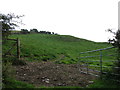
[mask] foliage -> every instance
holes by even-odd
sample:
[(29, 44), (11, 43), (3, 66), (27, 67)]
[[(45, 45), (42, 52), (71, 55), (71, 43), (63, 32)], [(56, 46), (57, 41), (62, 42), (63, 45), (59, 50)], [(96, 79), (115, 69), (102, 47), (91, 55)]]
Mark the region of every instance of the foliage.
[(38, 33), (43, 34), (54, 34), (54, 32), (50, 33), (52, 32), (46, 31), (41, 31)]
[(114, 38), (112, 39), (107, 40), (110, 42), (108, 43), (112, 43), (112, 45), (120, 49), (120, 30), (118, 28), (117, 32), (114, 32), (110, 29), (108, 29), (108, 32), (110, 32), (114, 34)]
[[(20, 60), (18, 60), (14, 57), (3, 57), (2, 60), (3, 60), (2, 65), (2, 80), (3, 88), (12, 88), (16, 87), (17, 89), (18, 86), (22, 88), (23, 88), (21, 84), (23, 84), (19, 82), (12, 79), (16, 78), (15, 77), (15, 69), (11, 66), (14, 65), (25, 65), (25, 62), (24, 62)], [(27, 85), (26, 83), (25, 85)]]
[[(117, 48), (117, 52), (116, 50), (117, 54), (117, 58), (115, 58), (119, 61), (116, 63), (115, 63), (117, 67), (120, 67), (120, 30), (118, 28), (117, 32), (114, 32), (110, 29), (108, 29), (108, 31), (114, 34), (114, 38), (112, 39), (107, 40), (111, 43), (113, 43), (111, 44)], [(119, 74), (120, 74), (120, 68), (116, 70), (114, 70), (114, 71)], [(119, 76), (120, 78), (120, 75)]]
[(34, 28), (35, 29), (30, 29), (30, 32), (33, 33), (38, 33), (38, 30)]
[(6, 14), (0, 14), (0, 20), (2, 23), (2, 35), (3, 39), (5, 39), (10, 35), (10, 31), (16, 27), (18, 27), (18, 24), (16, 23), (22, 23), (14, 20), (16, 19), (20, 19), (19, 18), (24, 16), (19, 16), (14, 14), (10, 14), (4, 15)]
[(14, 77), (14, 71), (12, 67), (12, 64), (9, 62), (4, 63), (3, 61), (2, 68), (2, 73), (3, 83), (7, 82), (4, 80), (7, 78)]
[(28, 34), (30, 32), (26, 29), (21, 29), (21, 34)]

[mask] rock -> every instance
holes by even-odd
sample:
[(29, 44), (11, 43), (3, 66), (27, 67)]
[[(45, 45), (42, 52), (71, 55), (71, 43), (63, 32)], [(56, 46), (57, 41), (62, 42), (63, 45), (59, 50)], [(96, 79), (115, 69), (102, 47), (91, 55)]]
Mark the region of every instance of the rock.
[(45, 82), (48, 83), (49, 83), (49, 79), (46, 79)]
[(43, 77), (40, 79), (44, 79), (48, 77), (45, 77), (47, 76)]
[(95, 82), (94, 81), (90, 81), (87, 83), (91, 84)]
[(59, 83), (59, 84), (56, 85), (58, 86), (65, 86), (67, 85), (63, 83)]
[(44, 81), (47, 83), (49, 83), (49, 81)]
[(88, 85), (85, 86), (88, 87)]
[(42, 79), (42, 82), (50, 83), (49, 80), (51, 79), (45, 79), (45, 77), (43, 78), (42, 76), (43, 81)]
[(60, 84), (59, 82), (58, 86), (62, 86), (61, 82)]
[(49, 79), (45, 79), (48, 81), (49, 81)]
[(27, 74), (22, 74), (25, 75)]

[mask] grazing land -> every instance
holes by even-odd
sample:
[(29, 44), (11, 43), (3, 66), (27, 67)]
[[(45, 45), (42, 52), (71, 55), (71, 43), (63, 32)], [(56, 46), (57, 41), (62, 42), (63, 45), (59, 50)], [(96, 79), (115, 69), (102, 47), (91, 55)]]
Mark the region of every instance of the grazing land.
[(21, 57), (27, 59), (25, 60), (34, 61), (39, 61), (37, 60), (41, 61), (56, 60), (61, 58), (60, 62), (58, 63), (66, 63), (64, 64), (76, 63), (78, 61), (79, 53), (82, 52), (98, 49), (109, 47), (112, 46), (109, 44), (104, 42), (100, 42), (100, 43), (87, 40), (67, 35), (55, 35), (39, 34), (27, 34), (25, 35), (13, 35), (9, 38), (19, 38), (21, 42)]
[[(111, 47), (112, 45), (105, 42), (95, 42), (88, 40), (75, 37), (68, 35), (57, 35), (39, 34), (27, 34), (25, 35), (13, 35), (9, 38), (19, 38), (21, 42), (21, 58), (24, 58), (25, 60), (34, 61), (52, 61), (56, 60), (56, 63), (63, 64), (74, 64), (78, 62), (79, 58), (80, 57), (89, 56), (100, 55), (100, 52), (91, 53), (79, 55), (81, 54), (78, 53), (88, 51), (99, 49), (100, 49), (108, 47)], [(110, 49), (112, 50), (107, 50), (102, 52), (103, 56), (104, 55), (108, 54), (111, 55), (115, 53), (115, 49)], [(100, 60), (100, 58), (98, 57), (91, 57), (93, 58), (88, 58), (86, 59), (92, 61), (96, 60)], [(113, 60), (116, 58), (114, 57), (104, 57), (101, 59), (106, 60)], [(103, 66), (109, 66), (113, 64), (112, 62), (103, 62)], [(99, 64), (99, 62), (90, 62), (90, 64), (95, 65)], [(87, 60), (83, 58), (82, 61), (83, 61)]]
[[(21, 49), (20, 47), (21, 53), (21, 60), (25, 61), (26, 65), (22, 66), (16, 65), (18, 66), (13, 66), (16, 72), (15, 73), (16, 80), (22, 81), (31, 84), (35, 85), (35, 87), (39, 87), (46, 86), (44, 87), (65, 86), (70, 86), (83, 87), (87, 87), (88, 85), (94, 83), (90, 80), (93, 80), (97, 77), (89, 76), (91, 75), (80, 74), (79, 69), (78, 71), (77, 63), (79, 59), (80, 55), (82, 57), (88, 55), (94, 55), (92, 54), (81, 55), (78, 53), (82, 52), (109, 47), (113, 46), (105, 42), (95, 42), (88, 40), (80, 38), (78, 38), (68, 35), (58, 35), (38, 34), (21, 34), (19, 35), (12, 35), (8, 38), (10, 38), (14, 39), (19, 38), (20, 40)], [(6, 52), (10, 46), (11, 42), (7, 42), (10, 43), (3, 46), (3, 52)], [(115, 53), (115, 49), (110, 49), (112, 50), (103, 52), (103, 55), (107, 54), (111, 54)], [(114, 57), (110, 58), (111, 57), (103, 57), (103, 60), (111, 60), (115, 59)], [(110, 62), (106, 62), (102, 65), (109, 66), (113, 64), (114, 63)], [(99, 57), (92, 57), (94, 58), (89, 58), (89, 60), (99, 60)], [(96, 65), (97, 65), (97, 62), (92, 62), (89, 64)], [(15, 54), (16, 53), (14, 49), (11, 53)], [(99, 55), (99, 52), (95, 53), (93, 54), (95, 55)], [(87, 59), (83, 59), (81, 60), (85, 60)]]

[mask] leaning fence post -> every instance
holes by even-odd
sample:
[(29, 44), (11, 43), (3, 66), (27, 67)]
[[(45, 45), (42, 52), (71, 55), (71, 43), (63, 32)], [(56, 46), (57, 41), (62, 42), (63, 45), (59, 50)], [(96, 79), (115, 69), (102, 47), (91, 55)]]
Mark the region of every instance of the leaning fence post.
[(19, 61), (20, 59), (20, 41), (17, 37), (17, 57)]
[(100, 77), (102, 80), (102, 51), (100, 51)]

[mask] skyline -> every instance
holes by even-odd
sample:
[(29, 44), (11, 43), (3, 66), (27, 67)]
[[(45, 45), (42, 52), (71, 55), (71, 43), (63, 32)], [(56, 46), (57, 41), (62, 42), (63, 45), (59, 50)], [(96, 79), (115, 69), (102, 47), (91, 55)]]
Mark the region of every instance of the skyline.
[[(118, 26), (118, 1), (120, 0), (90, 0), (92, 1), (86, 0), (87, 1), (83, 0), (29, 0), (10, 0), (12, 1), (3, 0), (2, 3), (3, 3), (0, 7), (1, 9), (0, 13), (6, 14), (9, 13), (14, 13), (17, 15), (25, 15), (22, 19), (22, 20), (25, 25), (20, 25), (20, 28), (18, 29), (26, 29), (31, 30), (29, 29), (35, 28), (39, 30), (40, 31), (48, 31), (57, 33), (61, 35), (71, 35), (76, 37), (83, 38), (89, 40), (98, 42), (102, 42), (106, 41), (107, 43), (108, 38), (112, 35), (104, 30), (110, 29), (117, 30)], [(5, 3), (8, 5), (4, 6), (4, 2)]]

